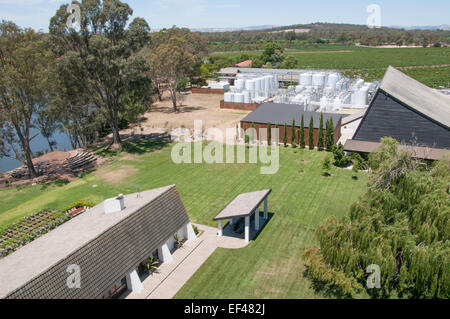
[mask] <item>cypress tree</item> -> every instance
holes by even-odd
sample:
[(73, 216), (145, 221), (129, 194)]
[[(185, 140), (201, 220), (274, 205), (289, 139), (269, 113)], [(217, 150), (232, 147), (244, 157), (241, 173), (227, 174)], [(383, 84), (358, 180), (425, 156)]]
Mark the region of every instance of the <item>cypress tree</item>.
[(324, 119), (323, 114), (322, 112), (320, 116), (320, 121), (318, 135), (318, 149), (319, 151), (323, 151), (324, 145), (324, 129), (323, 124)]
[(309, 149), (312, 150), (314, 149), (314, 122), (313, 117), (311, 114), (309, 129)]
[(279, 128), (277, 123), (275, 126), (276, 135), (275, 136), (275, 145), (278, 146), (279, 144)]
[(294, 149), (296, 146), (296, 135), (295, 122), (295, 118), (293, 118), (292, 123), (291, 141), (291, 145)]
[(300, 147), (304, 149), (305, 147), (305, 138), (304, 129), (305, 131), (304, 122), (304, 114), (302, 114), (301, 118), (301, 122), (299, 136), (299, 141)]
[(268, 131), (267, 138), (267, 142), (270, 147), (271, 144), (271, 124), (272, 123), (268, 122)]
[(327, 122), (326, 142), (326, 146), (328, 151), (330, 152), (333, 150), (334, 142), (334, 125), (333, 120), (331, 117)]
[(251, 132), (250, 141), (253, 143), (255, 140), (254, 131), (255, 133), (255, 127), (254, 122), (252, 122), (251, 127)]
[(284, 127), (284, 136), (283, 140), (284, 144), (284, 147), (287, 147), (287, 125), (285, 122)]

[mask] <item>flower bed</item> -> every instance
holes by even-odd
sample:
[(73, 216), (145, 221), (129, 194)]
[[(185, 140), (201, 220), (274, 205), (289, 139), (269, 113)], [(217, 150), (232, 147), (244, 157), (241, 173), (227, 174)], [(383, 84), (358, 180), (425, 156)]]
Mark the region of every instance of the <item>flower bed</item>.
[(44, 210), (29, 216), (24, 217), (22, 220), (9, 226), (3, 233), (0, 233), (0, 258), (4, 257), (12, 253), (18, 249), (62, 224), (87, 210), (90, 207), (95, 206), (91, 203), (85, 202), (77, 202), (65, 208), (63, 212), (52, 210)]

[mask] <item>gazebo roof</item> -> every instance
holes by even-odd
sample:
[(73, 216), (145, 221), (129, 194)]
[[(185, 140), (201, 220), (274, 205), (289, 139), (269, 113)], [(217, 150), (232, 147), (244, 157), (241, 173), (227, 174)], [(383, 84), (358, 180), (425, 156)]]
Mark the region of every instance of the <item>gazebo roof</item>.
[(272, 189), (265, 190), (247, 193), (239, 195), (224, 208), (214, 219), (215, 221), (229, 219), (239, 217), (244, 217), (251, 216), (254, 212), (257, 207), (263, 202), (272, 191)]

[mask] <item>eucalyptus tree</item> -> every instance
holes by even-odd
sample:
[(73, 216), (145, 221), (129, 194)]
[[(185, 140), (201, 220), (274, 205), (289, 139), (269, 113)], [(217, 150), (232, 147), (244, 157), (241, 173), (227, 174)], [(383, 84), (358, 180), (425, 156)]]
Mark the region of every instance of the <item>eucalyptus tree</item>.
[(200, 63), (202, 58), (207, 52), (207, 43), (203, 37), (196, 33), (189, 32), (189, 29), (172, 27), (174, 28), (164, 29), (157, 33), (152, 34), (150, 43), (143, 49), (141, 53), (145, 58), (148, 64), (151, 66), (150, 73), (153, 80), (153, 85), (157, 92), (159, 97), (162, 96), (162, 91), (163, 85), (166, 85), (170, 93), (174, 111), (178, 112), (177, 96), (177, 92), (181, 89), (180, 85), (185, 77), (191, 78), (199, 72)]
[(22, 29), (13, 23), (2, 21), (0, 25), (0, 157), (6, 157), (13, 158), (22, 162), (26, 165), (30, 177), (36, 177), (36, 172), (32, 160), (32, 152), (30, 143), (38, 134), (34, 134), (35, 120), (39, 112), (46, 108), (48, 104), (48, 96), (46, 92), (47, 78), (47, 68), (51, 60), (51, 54), (46, 49), (41, 35), (30, 29)]
[(80, 2), (72, 2), (80, 7), (80, 23), (78, 28), (67, 23), (70, 16), (67, 4), (62, 5), (51, 19), (50, 24), (50, 41), (52, 49), (57, 56), (54, 70), (58, 78), (58, 82), (65, 91), (63, 98), (67, 105), (77, 106), (86, 108), (95, 107), (97, 112), (105, 119), (112, 131), (114, 148), (121, 148), (121, 140), (119, 132), (119, 122), (121, 117), (135, 117), (144, 111), (150, 102), (150, 82), (147, 75), (148, 65), (138, 53), (148, 40), (150, 28), (144, 19), (136, 18), (132, 22), (128, 22), (134, 11), (127, 4), (117, 0), (84, 0)]

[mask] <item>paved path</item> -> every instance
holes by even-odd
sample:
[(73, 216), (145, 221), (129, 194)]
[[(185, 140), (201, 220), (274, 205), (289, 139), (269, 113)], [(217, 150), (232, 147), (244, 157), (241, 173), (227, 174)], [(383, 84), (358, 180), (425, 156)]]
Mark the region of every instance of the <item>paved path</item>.
[(248, 245), (243, 239), (230, 237), (221, 237), (217, 236), (218, 229), (202, 225), (196, 225), (199, 230), (204, 232), (196, 239), (185, 243), (181, 248), (173, 253), (173, 264), (163, 264), (158, 268), (158, 272), (149, 277), (143, 281), (144, 291), (138, 294), (131, 293), (124, 298), (131, 299), (172, 299), (182, 287), (218, 247), (232, 249), (237, 249), (245, 247)]

